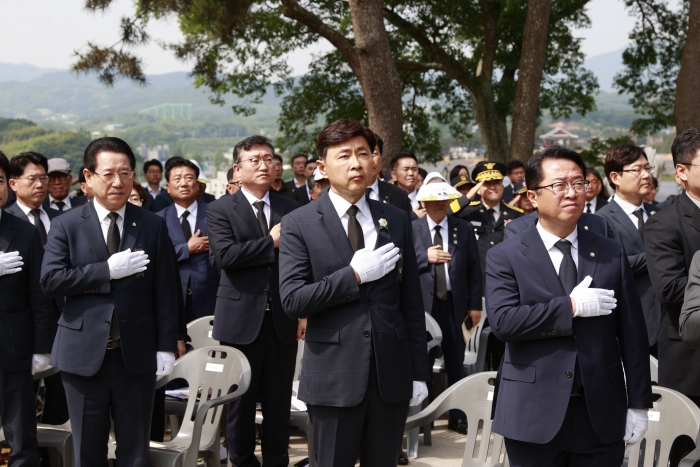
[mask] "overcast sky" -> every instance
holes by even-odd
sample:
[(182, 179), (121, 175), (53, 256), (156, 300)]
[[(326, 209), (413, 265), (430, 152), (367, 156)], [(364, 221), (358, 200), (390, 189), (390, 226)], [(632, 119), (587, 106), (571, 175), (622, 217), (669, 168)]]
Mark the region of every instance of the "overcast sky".
[[(0, 62), (11, 63), (25, 63), (48, 68), (68, 68), (73, 60), (73, 51), (82, 48), (89, 40), (101, 45), (111, 45), (117, 41), (119, 18), (132, 12), (132, 2), (128, 0), (116, 0), (107, 12), (95, 14), (83, 10), (84, 0), (3, 0), (0, 4), (0, 16), (2, 20), (2, 33), (0, 37)], [(577, 31), (577, 35), (584, 38), (583, 51), (590, 57), (623, 48), (628, 43), (628, 34), (635, 22), (628, 15), (621, 0), (593, 0), (587, 6), (593, 26), (589, 29)], [(155, 43), (139, 49), (147, 74), (158, 74), (176, 71), (189, 71), (188, 65), (174, 58), (172, 53), (164, 51)], [(171, 42), (177, 41), (181, 37), (176, 19), (153, 22), (148, 30), (152, 37)], [(297, 51), (289, 58), (296, 74), (303, 74), (308, 68), (312, 52), (329, 49), (331, 45), (324, 41), (309, 50)]]

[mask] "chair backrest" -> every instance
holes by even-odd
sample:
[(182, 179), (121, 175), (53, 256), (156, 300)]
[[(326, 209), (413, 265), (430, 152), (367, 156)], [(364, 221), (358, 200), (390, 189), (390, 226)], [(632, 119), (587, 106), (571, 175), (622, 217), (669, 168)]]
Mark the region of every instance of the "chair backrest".
[(301, 364), (304, 350), (304, 346), (305, 342), (302, 338), (298, 342), (298, 346), (296, 358), (295, 369), (293, 381), (298, 381), (300, 377)]
[(671, 449), (674, 442), (679, 436), (686, 435), (695, 443), (700, 431), (700, 409), (688, 398), (679, 392), (659, 386), (652, 386), (652, 393), (662, 396), (652, 404), (654, 408), (649, 410), (649, 427), (644, 439), (630, 448), (628, 466), (641, 467), (663, 466), (667, 465)]
[(207, 316), (193, 320), (187, 324), (187, 333), (190, 338), (190, 345), (195, 349), (206, 346), (216, 346), (220, 344), (220, 342), (212, 338), (212, 332), (213, 328), (214, 316)]
[(431, 339), (427, 344), (428, 351), (434, 347), (440, 344), (442, 340), (442, 332), (438, 324), (432, 316), (426, 312), (425, 315), (425, 319), (426, 331), (431, 335)]
[[(189, 446), (193, 431), (195, 418), (199, 405), (209, 400), (226, 395), (233, 385), (247, 389), (250, 383), (251, 372), (249, 363), (243, 353), (231, 347), (223, 346), (206, 346), (191, 351), (176, 361), (172, 373), (167, 377), (169, 381), (178, 378), (184, 378), (189, 384), (189, 397), (182, 424), (174, 442), (183, 446)], [(209, 411), (201, 432), (200, 447), (210, 446), (219, 439), (219, 422), (222, 410), (219, 406)]]
[(496, 372), (482, 372), (467, 377), (452, 386), (435, 399), (429, 406), (420, 413), (411, 417), (407, 421), (406, 429), (414, 428), (412, 420), (419, 420), (421, 414), (430, 413), (429, 420), (421, 420), (418, 426), (435, 420), (451, 409), (460, 409), (465, 412), (469, 426), (463, 459), (462, 467), (503, 467), (508, 465), (503, 437), (492, 432), (491, 410), (494, 391), (494, 381), (496, 377)]
[[(472, 337), (466, 345), (465, 352), (464, 361), (463, 363), (467, 365), (473, 364), (476, 362), (478, 355), (478, 350), (481, 343), (481, 339), (480, 338), (486, 317), (485, 299), (482, 296), (482, 316), (480, 322), (477, 324), (475, 332)], [(459, 329), (461, 335), (461, 328), (460, 330)]]
[(650, 367), (651, 381), (653, 385), (658, 385), (658, 361), (655, 357), (651, 356), (650, 357)]

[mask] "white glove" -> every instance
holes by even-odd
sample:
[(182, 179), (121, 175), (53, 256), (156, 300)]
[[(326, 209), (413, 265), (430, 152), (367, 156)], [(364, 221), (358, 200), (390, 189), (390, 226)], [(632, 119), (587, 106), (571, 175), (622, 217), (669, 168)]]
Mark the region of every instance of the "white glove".
[(143, 272), (147, 269), (146, 265), (150, 262), (146, 253), (142, 251), (131, 252), (130, 248), (127, 250), (113, 254), (108, 260), (110, 279), (119, 279), (138, 273)]
[(591, 276), (586, 276), (571, 292), (570, 297), (575, 300), (576, 307), (576, 311), (572, 317), (593, 317), (610, 314), (616, 306), (616, 300), (614, 297), (614, 291), (605, 289), (595, 288), (589, 288), (592, 281)]
[(32, 357), (32, 375), (50, 368), (49, 359), (49, 355), (45, 354), (34, 354)]
[(167, 352), (157, 351), (157, 367), (156, 376), (165, 376), (170, 374), (173, 370), (175, 359), (173, 352)]
[(395, 265), (400, 259), (399, 252), (400, 250), (391, 242), (373, 251), (365, 248), (356, 251), (351, 261), (350, 265), (360, 277), (360, 283), (364, 283), (378, 280), (394, 269)]
[(421, 404), (424, 399), (428, 396), (428, 391), (426, 383), (422, 381), (413, 381), (413, 395), (409, 402), (409, 406), (417, 406)]
[(0, 276), (8, 274), (13, 274), (21, 271), (21, 267), (24, 263), (22, 262), (23, 258), (20, 256), (18, 251), (13, 251), (15, 252), (0, 253)]
[(639, 442), (644, 436), (648, 428), (648, 409), (627, 409), (626, 419), (625, 434), (623, 440), (629, 445)]

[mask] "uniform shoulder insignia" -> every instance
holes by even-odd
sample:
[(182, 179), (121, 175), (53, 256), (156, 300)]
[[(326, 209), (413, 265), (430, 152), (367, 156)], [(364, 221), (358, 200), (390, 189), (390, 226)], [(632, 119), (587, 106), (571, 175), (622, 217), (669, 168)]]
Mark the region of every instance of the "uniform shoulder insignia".
[(505, 202), (502, 203), (507, 207), (520, 213), (524, 213), (524, 210), (515, 206), (513, 206)]
[(475, 201), (473, 201), (469, 203), (469, 206), (476, 206), (481, 204), (481, 201), (479, 200)]
[(456, 213), (460, 211), (461, 207), (461, 206), (458, 199), (456, 199), (450, 203), (450, 207), (453, 213)]

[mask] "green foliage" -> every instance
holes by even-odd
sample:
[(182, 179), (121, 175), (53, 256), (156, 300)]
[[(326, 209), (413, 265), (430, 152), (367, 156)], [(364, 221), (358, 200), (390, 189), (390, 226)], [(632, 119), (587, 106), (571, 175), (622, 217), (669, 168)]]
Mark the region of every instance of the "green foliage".
[(589, 148), (578, 152), (586, 164), (593, 166), (602, 166), (605, 155), (614, 147), (625, 144), (636, 144), (630, 137), (629, 135), (623, 135), (621, 136), (608, 138), (602, 141), (598, 138), (593, 138)]
[(631, 44), (623, 53), (624, 70), (615, 77), (614, 86), (621, 91), (632, 95), (631, 104), (643, 116), (632, 123), (631, 132), (640, 135), (656, 132), (674, 125), (675, 80), (680, 69), (681, 58), (687, 32), (687, 24), (689, 0), (682, 0), (680, 9), (673, 11), (666, 0), (625, 0), (626, 6), (637, 19), (634, 29), (630, 34)]

